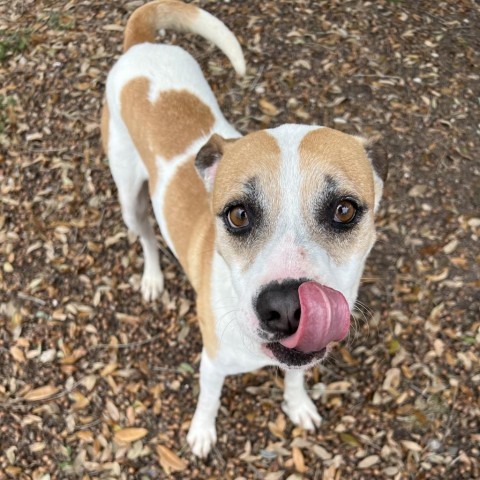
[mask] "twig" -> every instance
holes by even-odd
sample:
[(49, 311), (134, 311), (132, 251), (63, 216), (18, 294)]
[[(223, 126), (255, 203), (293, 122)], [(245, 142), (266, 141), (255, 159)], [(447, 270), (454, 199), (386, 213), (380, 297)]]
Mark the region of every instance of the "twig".
[(36, 297), (31, 296), (23, 293), (24, 292), (19, 292), (18, 295), (18, 297), (24, 300), (30, 301), (38, 304), (43, 306), (47, 304), (48, 303), (43, 300)]

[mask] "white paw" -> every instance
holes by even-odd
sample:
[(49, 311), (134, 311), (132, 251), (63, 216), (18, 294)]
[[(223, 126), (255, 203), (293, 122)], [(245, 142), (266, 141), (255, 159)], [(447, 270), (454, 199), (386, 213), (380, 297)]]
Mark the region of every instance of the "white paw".
[(305, 394), (301, 399), (297, 399), (289, 402), (285, 400), (282, 404), (282, 409), (289, 417), (294, 424), (306, 430), (315, 430), (315, 428), (320, 426), (322, 419), (318, 412), (316, 407), (309, 397)]
[(204, 458), (207, 456), (217, 439), (215, 425), (193, 421), (188, 434), (187, 439), (192, 451), (197, 457)]
[(142, 278), (141, 285), (141, 289), (144, 300), (148, 302), (156, 300), (162, 292), (164, 288), (164, 279), (163, 274), (160, 272), (154, 275), (150, 275), (145, 273)]

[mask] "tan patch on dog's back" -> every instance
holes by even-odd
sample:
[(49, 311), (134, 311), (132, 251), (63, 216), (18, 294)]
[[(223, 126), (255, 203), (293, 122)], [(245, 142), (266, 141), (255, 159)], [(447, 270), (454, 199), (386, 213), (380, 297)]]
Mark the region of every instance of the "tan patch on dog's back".
[(192, 158), (180, 166), (168, 184), (165, 194), (164, 215), (169, 235), (175, 247), (177, 257), (188, 276), (198, 296), (197, 301), (197, 311), (204, 344), (210, 357), (214, 357), (218, 347), (218, 342), (215, 331), (215, 323), (211, 308), (211, 282), (214, 241), (214, 226), (206, 191), (201, 180), (194, 167), (194, 159)]
[(123, 87), (121, 95), (121, 115), (128, 129), (133, 142), (146, 166), (149, 176), (149, 186), (151, 194), (155, 189), (157, 177), (156, 155), (162, 156), (164, 160), (169, 160), (185, 151), (195, 140), (209, 134), (215, 122), (212, 110), (196, 96), (185, 90), (170, 90), (161, 92), (153, 103), (149, 100), (150, 80), (144, 77), (140, 77), (130, 81)]
[[(318, 170), (319, 165), (325, 166), (324, 173), (333, 175), (337, 174), (347, 178), (351, 184), (355, 186), (358, 194), (363, 199), (373, 208), (374, 196), (373, 169), (370, 162), (360, 141), (350, 135), (328, 128), (319, 128), (306, 134), (299, 145), (300, 170), (306, 173)], [(303, 194), (308, 197), (312, 192), (308, 187)]]

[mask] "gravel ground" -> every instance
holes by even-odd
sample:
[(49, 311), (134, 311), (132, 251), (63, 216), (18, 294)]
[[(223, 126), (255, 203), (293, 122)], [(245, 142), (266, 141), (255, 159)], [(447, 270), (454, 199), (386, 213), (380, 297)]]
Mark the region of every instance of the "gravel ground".
[(168, 287), (159, 303), (145, 305), (138, 290), (143, 258), (139, 244), (129, 237), (122, 221), (115, 190), (99, 140), (99, 113), (107, 72), (121, 52), (122, 33), (128, 14), (142, 1), (49, 1), (19, 0), (0, 4), (0, 479), (98, 478), (301, 479), (480, 479), (480, 292), (480, 149), (479, 4), (472, 0), (442, 1), (336, 1), (195, 1), (220, 18), (239, 36), (248, 64), (248, 77), (239, 80), (222, 54), (198, 37), (167, 35), (163, 40), (184, 45), (199, 59), (228, 119), (243, 132), (290, 122), (327, 125), (351, 133), (382, 136), (390, 158), (390, 174), (378, 219), (379, 239), (369, 260), (361, 288), (354, 330), (327, 362), (309, 372), (308, 385), (325, 421), (315, 434), (293, 427), (281, 412), (282, 373), (274, 368), (227, 379), (217, 425), (220, 441), (205, 462), (193, 458), (185, 439), (197, 395), (200, 344), (192, 288), (165, 246), (161, 261)]

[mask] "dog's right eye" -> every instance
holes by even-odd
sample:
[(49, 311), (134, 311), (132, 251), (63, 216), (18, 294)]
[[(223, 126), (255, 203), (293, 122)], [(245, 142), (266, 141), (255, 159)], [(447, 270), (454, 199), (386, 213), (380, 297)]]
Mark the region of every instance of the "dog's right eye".
[(226, 216), (229, 227), (235, 230), (239, 230), (244, 229), (249, 226), (250, 223), (246, 209), (242, 205), (238, 205), (230, 208), (227, 212)]
[(333, 221), (338, 224), (347, 224), (351, 223), (354, 219), (357, 212), (357, 207), (351, 200), (344, 199), (339, 202), (336, 207)]

